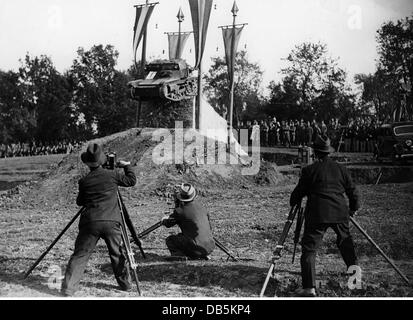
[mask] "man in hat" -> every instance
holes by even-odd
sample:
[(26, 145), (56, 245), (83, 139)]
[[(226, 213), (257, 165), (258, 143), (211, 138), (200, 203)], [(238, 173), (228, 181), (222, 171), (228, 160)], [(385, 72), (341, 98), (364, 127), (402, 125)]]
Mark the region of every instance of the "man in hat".
[[(330, 139), (325, 136), (317, 136), (312, 146), (316, 159), (312, 165), (303, 168), (298, 184), (292, 193), (290, 200), (290, 206), (300, 205), (303, 197), (307, 197), (304, 232), (301, 242), (302, 247), (301, 266), (302, 283), (303, 289), (296, 290), (298, 296), (316, 296), (315, 265), (316, 252), (321, 243), (327, 229), (332, 228), (337, 236), (337, 244), (347, 268), (353, 265), (358, 265), (353, 241), (349, 229), (349, 216), (353, 216), (360, 206), (358, 191), (345, 167), (330, 159), (328, 155), (335, 150), (330, 146)], [(349, 201), (348, 207), (344, 194), (348, 197)]]
[(166, 240), (166, 244), (171, 254), (168, 260), (186, 260), (187, 258), (195, 260), (208, 260), (208, 255), (211, 254), (215, 247), (215, 242), (212, 233), (209, 219), (209, 215), (203, 206), (195, 199), (197, 194), (195, 188), (190, 184), (182, 184), (180, 192), (177, 196), (177, 205), (174, 211), (170, 216), (163, 219), (163, 225), (169, 228), (178, 225), (181, 230), (180, 234), (169, 236)]
[(126, 291), (131, 289), (129, 269), (125, 253), (122, 248), (121, 223), (122, 219), (118, 202), (118, 186), (127, 187), (133, 187), (136, 183), (136, 177), (131, 167), (129, 162), (122, 161), (118, 162), (117, 166), (124, 169), (124, 174), (113, 170), (107, 170), (101, 167), (106, 161), (106, 157), (99, 144), (94, 143), (89, 145), (86, 151), (81, 154), (81, 160), (89, 167), (90, 173), (79, 181), (79, 191), (77, 199), (77, 204), (84, 207), (85, 209), (80, 218), (79, 227), (79, 232), (75, 244), (74, 252), (67, 266), (64, 280), (62, 284), (62, 294), (66, 296), (71, 296), (75, 294), (87, 263), (99, 239), (103, 238), (107, 246), (114, 274), (121, 290)]

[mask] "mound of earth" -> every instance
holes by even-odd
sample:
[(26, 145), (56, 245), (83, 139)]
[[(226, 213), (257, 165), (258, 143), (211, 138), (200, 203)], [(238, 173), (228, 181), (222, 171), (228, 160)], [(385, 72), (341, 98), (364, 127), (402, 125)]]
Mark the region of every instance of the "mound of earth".
[[(102, 144), (105, 152), (116, 152), (118, 159), (124, 159), (131, 162), (137, 176), (137, 185), (133, 188), (121, 190), (126, 198), (133, 198), (138, 200), (149, 195), (171, 198), (175, 184), (186, 182), (193, 184), (202, 196), (213, 190), (232, 189), (246, 189), (258, 185), (275, 185), (284, 179), (282, 174), (278, 172), (275, 164), (260, 160), (258, 166), (250, 161), (240, 160), (238, 156), (225, 150), (225, 144), (212, 140), (201, 135), (197, 131), (190, 129), (184, 129), (186, 141), (180, 135), (176, 135), (175, 130), (161, 129), (132, 129), (127, 131), (92, 141)], [(36, 203), (41, 203), (52, 208), (73, 205), (77, 192), (77, 181), (88, 173), (88, 168), (80, 161), (80, 154), (86, 149), (86, 143), (80, 149), (65, 157), (55, 168), (43, 175), (43, 179), (38, 182), (17, 187), (4, 197), (3, 205), (7, 207), (19, 206), (30, 207)], [(177, 145), (171, 145), (174, 141), (181, 142), (186, 155), (180, 158), (184, 161), (179, 161), (179, 152), (175, 158)]]

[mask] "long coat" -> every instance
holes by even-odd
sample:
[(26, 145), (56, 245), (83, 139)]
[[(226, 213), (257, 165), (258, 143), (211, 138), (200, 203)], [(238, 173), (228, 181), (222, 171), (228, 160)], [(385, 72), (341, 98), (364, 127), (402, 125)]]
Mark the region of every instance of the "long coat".
[(177, 224), (180, 228), (184, 236), (192, 240), (194, 244), (205, 249), (209, 255), (214, 250), (215, 246), (209, 219), (209, 214), (201, 204), (196, 199), (191, 202), (186, 203), (182, 203), (179, 207), (175, 209), (173, 214), (171, 214), (169, 219), (167, 220), (166, 227), (171, 227)]
[[(309, 223), (346, 223), (349, 219), (349, 210), (356, 211), (360, 208), (358, 190), (353, 183), (350, 175), (345, 167), (332, 160), (327, 155), (326, 157), (304, 168), (299, 181), (291, 196), (290, 201), (291, 206), (300, 203), (303, 197), (308, 196), (305, 220)], [(349, 206), (348, 207), (344, 194), (349, 198)]]
[(124, 175), (116, 170), (107, 170), (100, 167), (94, 170), (90, 171), (88, 175), (79, 181), (79, 193), (77, 199), (77, 205), (85, 207), (85, 211), (81, 216), (79, 224), (81, 226), (88, 223), (96, 221), (112, 221), (121, 222), (120, 207), (119, 209), (117, 194), (118, 186), (129, 187), (136, 185), (136, 177), (131, 167), (127, 165), (124, 169)]
[(260, 137), (260, 127), (259, 125), (255, 125), (252, 127), (252, 131), (250, 139), (251, 140), (254, 142), (255, 141), (259, 141)]

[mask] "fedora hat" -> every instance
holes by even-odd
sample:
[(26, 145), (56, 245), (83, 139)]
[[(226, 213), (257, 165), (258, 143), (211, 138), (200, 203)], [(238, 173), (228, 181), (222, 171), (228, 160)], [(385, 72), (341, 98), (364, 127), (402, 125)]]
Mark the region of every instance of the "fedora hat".
[(83, 163), (92, 168), (98, 167), (106, 162), (106, 157), (102, 150), (102, 148), (99, 144), (93, 143), (88, 145), (87, 150), (81, 154), (81, 159)]
[(190, 184), (185, 183), (183, 184), (182, 184), (180, 188), (181, 188), (180, 192), (177, 196), (178, 199), (182, 202), (191, 202), (196, 197), (197, 193), (195, 188)]
[(331, 143), (330, 139), (326, 136), (323, 136), (317, 135), (315, 139), (315, 140), (311, 146), (312, 147), (314, 151), (316, 151), (324, 153), (331, 153), (335, 152), (335, 149), (331, 147)]

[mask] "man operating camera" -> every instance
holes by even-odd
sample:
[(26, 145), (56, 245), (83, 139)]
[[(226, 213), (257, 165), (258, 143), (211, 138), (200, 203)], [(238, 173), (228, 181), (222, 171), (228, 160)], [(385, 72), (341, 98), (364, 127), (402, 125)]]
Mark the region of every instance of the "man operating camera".
[(65, 296), (73, 296), (77, 290), (88, 261), (97, 243), (100, 238), (104, 239), (108, 250), (114, 274), (121, 290), (126, 291), (130, 290), (131, 286), (130, 281), (130, 272), (125, 253), (122, 248), (121, 219), (122, 219), (118, 201), (118, 186), (127, 187), (133, 187), (136, 183), (136, 177), (131, 167), (129, 162), (119, 161), (116, 166), (125, 169), (123, 174), (114, 170), (106, 170), (101, 166), (107, 163), (107, 158), (103, 152), (102, 148), (99, 144), (93, 143), (88, 146), (86, 152), (82, 153), (81, 158), (82, 162), (88, 166), (90, 170), (89, 174), (79, 181), (79, 191), (77, 199), (77, 204), (85, 208), (79, 223), (79, 233), (76, 240), (74, 252), (69, 261), (62, 286), (62, 294)]
[(195, 199), (197, 194), (195, 188), (190, 184), (185, 183), (180, 186), (180, 191), (177, 195), (175, 205), (176, 207), (174, 211), (169, 217), (165, 217), (162, 221), (164, 226), (168, 228), (178, 225), (181, 230), (180, 234), (169, 236), (166, 240), (166, 244), (171, 254), (167, 260), (173, 261), (190, 259), (195, 260), (208, 260), (208, 255), (211, 254), (215, 247), (215, 243), (212, 233), (208, 214), (204, 207)]

